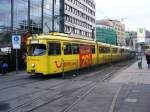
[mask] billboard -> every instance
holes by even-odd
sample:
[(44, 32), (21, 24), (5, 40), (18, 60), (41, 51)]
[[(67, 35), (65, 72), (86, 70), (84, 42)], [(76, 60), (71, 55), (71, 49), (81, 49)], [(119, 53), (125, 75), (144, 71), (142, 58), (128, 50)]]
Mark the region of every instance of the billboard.
[(137, 42), (140, 43), (145, 43), (145, 28), (138, 28), (137, 31)]

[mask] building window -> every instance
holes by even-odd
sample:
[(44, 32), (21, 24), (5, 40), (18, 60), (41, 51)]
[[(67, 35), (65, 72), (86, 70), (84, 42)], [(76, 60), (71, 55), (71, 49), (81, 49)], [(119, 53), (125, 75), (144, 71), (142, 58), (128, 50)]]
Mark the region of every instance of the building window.
[(11, 28), (11, 0), (0, 0), (0, 8), (1, 6), (0, 15), (0, 32), (7, 31), (9, 31)]

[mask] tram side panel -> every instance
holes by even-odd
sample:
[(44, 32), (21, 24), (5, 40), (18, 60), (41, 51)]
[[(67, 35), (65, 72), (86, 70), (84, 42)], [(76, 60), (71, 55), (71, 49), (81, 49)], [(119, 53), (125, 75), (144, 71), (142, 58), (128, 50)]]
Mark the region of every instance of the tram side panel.
[(98, 55), (97, 54), (98, 58), (98, 64), (104, 64), (105, 63), (104, 60), (104, 47), (99, 45), (98, 46), (98, 53), (97, 51)]
[(93, 44), (92, 47), (92, 65), (97, 65), (98, 64), (97, 59), (97, 53), (98, 53), (97, 49), (97, 45), (95, 44)]
[(62, 46), (61, 41), (48, 41), (48, 61), (47, 59), (48, 67), (47, 66), (48, 70), (47, 74), (54, 74), (62, 72), (62, 52), (61, 48)]
[(63, 55), (63, 62), (64, 62), (62, 66), (62, 67), (65, 73), (65, 71), (68, 71), (78, 69), (79, 69), (79, 44), (77, 43), (63, 42), (62, 44), (63, 46), (62, 47), (63, 51), (62, 49), (63, 53), (62, 51)]
[(104, 61), (103, 59), (104, 63), (110, 63), (111, 59), (111, 55), (110, 48), (111, 47), (107, 46), (105, 47), (104, 48), (104, 54), (103, 56), (104, 58), (103, 57)]

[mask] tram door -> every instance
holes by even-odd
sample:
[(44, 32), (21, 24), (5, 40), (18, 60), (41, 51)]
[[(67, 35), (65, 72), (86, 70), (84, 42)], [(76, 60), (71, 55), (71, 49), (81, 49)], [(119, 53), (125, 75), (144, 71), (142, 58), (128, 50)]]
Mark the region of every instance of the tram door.
[(98, 64), (103, 64), (104, 62), (104, 47), (102, 46), (98, 46), (98, 52), (99, 50), (98, 55)]
[(104, 58), (103, 57), (104, 61), (103, 59), (104, 63), (106, 63), (110, 62), (111, 58), (110, 47), (104, 47), (104, 54), (103, 56)]
[(48, 41), (48, 58), (46, 59), (48, 59), (47, 63), (49, 72), (51, 73), (55, 72), (54, 73), (63, 71), (61, 70), (62, 64), (61, 66), (62, 55), (61, 46), (61, 42), (59, 41)]

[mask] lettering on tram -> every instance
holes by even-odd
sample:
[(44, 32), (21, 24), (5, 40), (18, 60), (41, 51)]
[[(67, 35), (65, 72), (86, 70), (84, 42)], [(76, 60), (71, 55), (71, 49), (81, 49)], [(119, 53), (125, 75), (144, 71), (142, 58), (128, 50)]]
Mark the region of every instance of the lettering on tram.
[[(60, 56), (61, 54), (61, 46), (60, 42), (49, 42), (48, 45), (48, 55), (50, 56), (54, 56), (52, 57), (56, 56)], [(61, 68), (62, 64), (61, 66), (61, 60), (59, 61), (55, 60), (54, 62), (57, 68)]]
[[(65, 43), (63, 45), (64, 55), (67, 55), (78, 54), (78, 45), (77, 44)], [(53, 55), (54, 56), (61, 55), (61, 44), (59, 43), (55, 43), (57, 42), (53, 43), (55, 42), (51, 43), (49, 43), (49, 50), (48, 54), (52, 56)], [(60, 60), (54, 60), (54, 61), (56, 68), (61, 69), (62, 67), (62, 62), (63, 58), (58, 59)], [(64, 65), (65, 69), (67, 67), (73, 66), (77, 63), (73, 62), (69, 62), (72, 60), (65, 60), (64, 63), (63, 67)]]
[(80, 66), (82, 67), (92, 64), (92, 56), (91, 47), (86, 45), (81, 45), (80, 48)]

